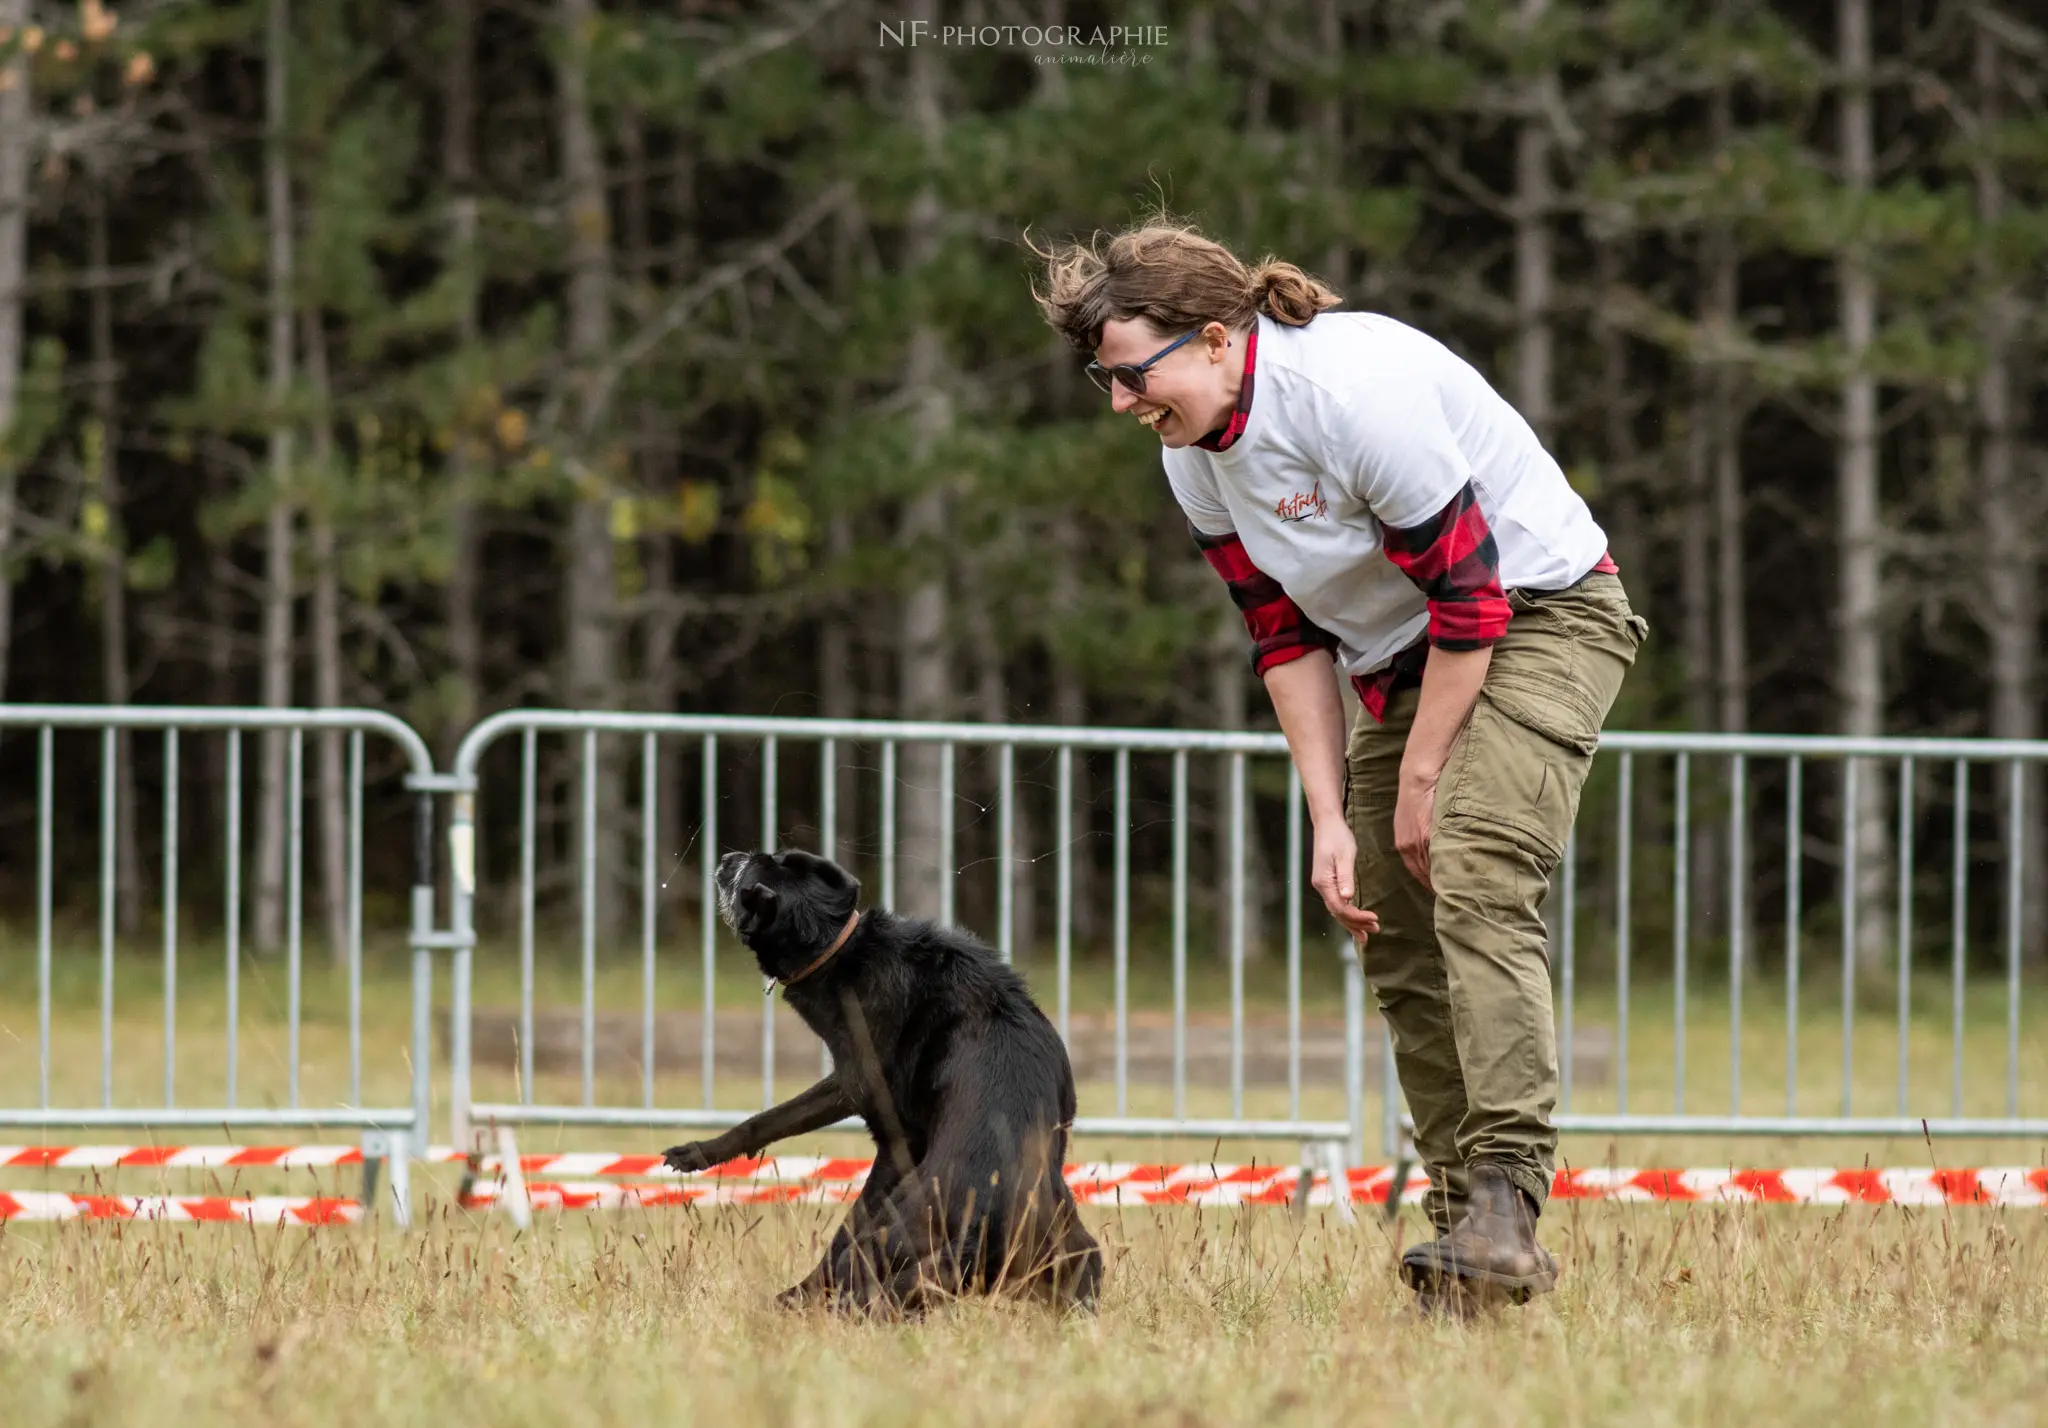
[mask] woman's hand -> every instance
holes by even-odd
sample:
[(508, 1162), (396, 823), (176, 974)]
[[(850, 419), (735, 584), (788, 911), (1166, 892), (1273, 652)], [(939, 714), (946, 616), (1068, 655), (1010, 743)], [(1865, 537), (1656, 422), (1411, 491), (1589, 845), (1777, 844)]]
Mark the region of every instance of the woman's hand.
[(1394, 819), (1395, 846), (1412, 876), (1432, 893), (1429, 846), (1434, 822), (1435, 800), (1439, 780), (1470, 718), (1490, 666), (1491, 645), (1472, 650), (1454, 651), (1435, 646), (1428, 652), (1415, 716), (1407, 738), (1399, 776)]
[(1328, 910), (1361, 947), (1368, 935), (1379, 930), (1379, 920), (1375, 912), (1353, 907), (1357, 853), (1355, 839), (1342, 817), (1325, 819), (1316, 823), (1313, 832), (1313, 858), (1311, 884), (1322, 898)]
[(1429, 845), (1434, 816), (1434, 806), (1438, 777), (1433, 775), (1410, 774), (1405, 768), (1399, 781), (1394, 820), (1395, 846), (1409, 871), (1424, 888), (1433, 891), (1430, 875)]

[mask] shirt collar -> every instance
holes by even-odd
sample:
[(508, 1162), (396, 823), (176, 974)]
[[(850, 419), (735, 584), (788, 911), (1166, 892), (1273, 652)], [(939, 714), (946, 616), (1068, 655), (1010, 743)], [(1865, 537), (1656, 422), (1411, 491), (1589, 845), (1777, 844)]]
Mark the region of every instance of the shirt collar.
[(1195, 445), (1211, 451), (1222, 451), (1232, 446), (1245, 429), (1253, 401), (1255, 364), (1258, 324), (1255, 319), (1246, 336), (1247, 349), (1240, 392), (1236, 405), (1226, 425), (1197, 439)]

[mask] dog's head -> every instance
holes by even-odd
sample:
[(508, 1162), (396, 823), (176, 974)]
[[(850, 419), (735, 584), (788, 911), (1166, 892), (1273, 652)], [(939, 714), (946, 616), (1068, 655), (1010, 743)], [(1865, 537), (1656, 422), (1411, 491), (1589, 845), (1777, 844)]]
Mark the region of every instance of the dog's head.
[(833, 861), (797, 849), (778, 852), (732, 852), (721, 859), (716, 876), (720, 915), (755, 955), (763, 975), (783, 980), (809, 967), (838, 938), (858, 905), (860, 883)]

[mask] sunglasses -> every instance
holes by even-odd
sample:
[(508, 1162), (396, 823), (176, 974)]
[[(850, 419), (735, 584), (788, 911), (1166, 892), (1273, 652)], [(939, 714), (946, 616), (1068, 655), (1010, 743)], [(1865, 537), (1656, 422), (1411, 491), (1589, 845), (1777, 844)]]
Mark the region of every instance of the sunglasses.
[(1120, 383), (1134, 395), (1142, 397), (1146, 392), (1147, 370), (1200, 333), (1200, 328), (1183, 336), (1138, 364), (1118, 364), (1106, 368), (1096, 361), (1090, 361), (1085, 370), (1092, 382), (1104, 393), (1113, 393), (1112, 382)]

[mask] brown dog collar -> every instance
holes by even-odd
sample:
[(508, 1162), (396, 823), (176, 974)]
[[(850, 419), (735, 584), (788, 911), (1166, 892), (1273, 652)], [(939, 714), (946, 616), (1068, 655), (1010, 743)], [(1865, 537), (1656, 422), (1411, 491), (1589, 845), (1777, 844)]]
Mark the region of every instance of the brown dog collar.
[(859, 923), (860, 913), (856, 910), (831, 944), (812, 962), (792, 976), (778, 980), (782, 986), (787, 987), (803, 980), (814, 973), (843, 948)]

